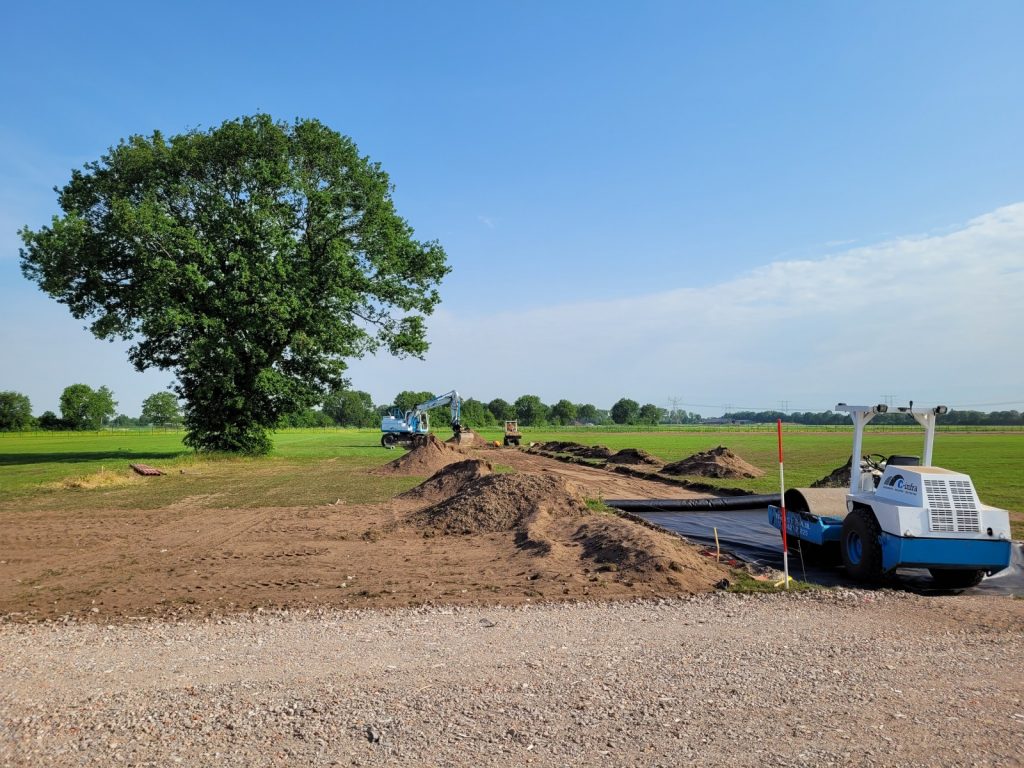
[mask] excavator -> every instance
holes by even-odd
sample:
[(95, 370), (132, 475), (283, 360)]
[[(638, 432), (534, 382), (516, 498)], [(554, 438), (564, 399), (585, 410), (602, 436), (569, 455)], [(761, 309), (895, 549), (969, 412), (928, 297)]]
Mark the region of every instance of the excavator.
[(454, 434), (451, 442), (464, 445), (473, 441), (474, 435), (472, 431), (461, 424), (461, 408), (462, 400), (457, 391), (453, 390), (444, 394), (419, 404), (404, 412), (397, 407), (382, 418), (381, 426), (382, 434), (381, 442), (382, 446), (389, 449), (401, 444), (411, 447), (418, 447), (427, 443), (430, 424), (428, 413), (431, 409), (450, 405), (450, 425)]

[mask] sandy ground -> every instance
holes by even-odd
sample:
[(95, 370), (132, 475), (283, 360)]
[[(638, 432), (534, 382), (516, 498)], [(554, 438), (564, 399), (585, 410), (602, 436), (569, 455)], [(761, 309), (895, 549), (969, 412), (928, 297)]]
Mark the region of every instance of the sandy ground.
[(924, 598), (904, 593), (835, 590), (801, 595), (753, 596), (718, 594), (672, 600), (514, 607), (401, 609), (397, 611), (260, 613), (201, 621), (146, 620), (115, 625), (90, 623), (0, 624), (0, 764), (14, 766), (114, 765), (669, 766), (1020, 766), (1024, 747), (1024, 600), (971, 597)]
[[(440, 536), (408, 523), (411, 516), (430, 502), (397, 498), (386, 504), (211, 510), (206, 499), (189, 499), (157, 509), (83, 511), (25, 510), (0, 531), (0, 612), (22, 621), (76, 614), (104, 621), (139, 615), (226, 612), (262, 607), (392, 607), (433, 603), (520, 603), (547, 600), (664, 596), (706, 591), (727, 574), (683, 543), (607, 514), (530, 523), (534, 532), (559, 545), (542, 554), (524, 545), (525, 530), (489, 532), (465, 536)], [(584, 497), (687, 497), (692, 493), (669, 485), (572, 465), (508, 448), (473, 452), (492, 463), (514, 467), (518, 472), (572, 480)], [(644, 568), (635, 554), (648, 549), (676, 570)]]

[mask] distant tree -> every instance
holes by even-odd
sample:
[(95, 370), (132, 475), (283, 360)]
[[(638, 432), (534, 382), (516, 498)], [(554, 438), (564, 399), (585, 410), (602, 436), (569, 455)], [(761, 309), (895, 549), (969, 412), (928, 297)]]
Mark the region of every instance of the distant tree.
[(559, 425), (567, 425), (575, 423), (578, 415), (578, 409), (576, 405), (565, 399), (561, 399), (551, 407), (548, 417), (551, 423)]
[(117, 403), (113, 399), (112, 393), (105, 385), (96, 390), (84, 384), (73, 384), (63, 390), (60, 400), (60, 406), (63, 420), (69, 429), (78, 430), (100, 429), (106, 419), (115, 416)]
[(401, 391), (395, 398), (394, 405), (404, 412), (413, 408), (417, 405), (428, 401), (434, 398), (434, 394), (428, 391), (419, 392), (409, 391)]
[(92, 407), (93, 422), (97, 424), (96, 428), (103, 426), (109, 418), (113, 418), (116, 413), (117, 402), (113, 398), (113, 392), (105, 385), (96, 390), (94, 395)]
[(282, 416), (278, 424), (279, 428), (320, 428), (333, 426), (333, 421), (325, 412), (311, 408), (305, 408)]
[(639, 411), (637, 418), (637, 422), (641, 424), (654, 425), (658, 424), (665, 414), (665, 410), (653, 404), (648, 403), (642, 406)]
[(25, 429), (33, 425), (30, 399), (24, 394), (12, 391), (0, 392), (0, 431), (11, 431)]
[(181, 413), (177, 397), (170, 391), (162, 391), (151, 395), (143, 401), (141, 419), (141, 424), (156, 424), (160, 425), (177, 424), (181, 422)]
[(514, 405), (516, 416), (521, 425), (528, 426), (536, 426), (546, 424), (549, 410), (548, 406), (542, 403), (539, 397), (534, 395), (523, 395), (517, 399)]
[(80, 319), (88, 318), (96, 337), (132, 339), (128, 357), (139, 371), (152, 367), (175, 371), (176, 391), (185, 404), (186, 444), (193, 448), (262, 454), (272, 448), (268, 433), (283, 415), (311, 406), (342, 383), (347, 359), (382, 350), (401, 356), (421, 356), (427, 349), (425, 319), (439, 303), (438, 284), (449, 270), (440, 244), (414, 240), (412, 228), (395, 211), (390, 180), (379, 164), (360, 154), (353, 141), (311, 118), (282, 123), (263, 113), (170, 137), (134, 135), (110, 148), (100, 159), (76, 170), (57, 196), (63, 214), (36, 230), (22, 229), (21, 272)]
[(131, 417), (125, 414), (119, 414), (110, 421), (111, 426), (119, 428), (127, 428), (140, 426), (140, 419)]
[(64, 420), (59, 417), (52, 411), (46, 410), (38, 419), (38, 425), (40, 429), (49, 430), (61, 430), (69, 428)]
[(342, 390), (333, 391), (325, 399), (323, 405), (323, 412), (339, 426), (348, 427), (371, 427), (379, 425), (379, 419), (370, 394), (364, 391), (350, 390)]
[(601, 420), (598, 410), (593, 404), (578, 404), (576, 419), (583, 423), (598, 424)]
[(496, 398), (488, 403), (487, 407), (489, 411), (493, 416), (496, 421), (501, 422), (507, 420), (513, 420), (517, 418), (515, 406), (500, 398)]
[(494, 426), (496, 419), (485, 404), (478, 400), (471, 398), (464, 400), (461, 406), (461, 417), (463, 425), (471, 427), (481, 427)]
[(639, 415), (640, 407), (636, 401), (626, 398), (622, 398), (611, 407), (611, 418), (617, 424), (630, 424), (635, 423)]

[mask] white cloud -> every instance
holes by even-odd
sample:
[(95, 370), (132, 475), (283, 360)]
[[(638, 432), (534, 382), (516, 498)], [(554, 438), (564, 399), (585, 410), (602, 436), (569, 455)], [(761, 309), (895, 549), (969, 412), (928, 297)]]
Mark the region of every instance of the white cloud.
[[(706, 289), (676, 288), (647, 295), (609, 301), (575, 302), (538, 309), (471, 316), (444, 309), (430, 321), (432, 346), (426, 362), (379, 359), (356, 362), (352, 367), (353, 384), (384, 402), (401, 389), (457, 389), (484, 398), (534, 393), (549, 401), (563, 397), (607, 406), (622, 395), (662, 404), (672, 395), (686, 402), (774, 408), (784, 399), (793, 407), (828, 407), (840, 400), (874, 401), (882, 395), (957, 403), (1024, 400), (1024, 368), (1019, 351), (1024, 318), (1024, 203), (1001, 208), (940, 235), (898, 239), (813, 260), (779, 261)], [(633, 258), (608, 269), (643, 269)]]

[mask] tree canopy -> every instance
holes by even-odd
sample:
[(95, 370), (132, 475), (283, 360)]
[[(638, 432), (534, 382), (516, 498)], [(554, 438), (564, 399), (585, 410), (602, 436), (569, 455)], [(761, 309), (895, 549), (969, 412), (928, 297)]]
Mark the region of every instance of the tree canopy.
[(315, 120), (300, 119), (289, 125), (259, 114), (168, 138), (160, 133), (132, 136), (74, 173), (57, 197), (63, 214), (37, 230), (22, 229), (21, 267), (24, 275), (81, 319), (88, 318), (96, 337), (130, 339), (129, 359), (139, 371), (152, 367), (173, 370), (178, 380), (175, 390), (185, 403), (186, 444), (196, 448), (261, 453), (270, 449), (268, 433), (282, 415), (308, 407), (344, 383), (345, 360), (383, 349), (395, 355), (422, 356), (427, 348), (424, 320), (440, 301), (437, 287), (449, 268), (440, 244), (414, 240), (412, 228), (394, 211), (389, 178), (379, 165), (360, 155), (353, 141)]
[(163, 391), (151, 395), (144, 400), (142, 405), (141, 424), (159, 424), (163, 425), (174, 424), (181, 422), (181, 416), (178, 401), (174, 394), (168, 391)]
[(105, 419), (115, 416), (117, 404), (110, 389), (102, 385), (97, 391), (85, 384), (73, 384), (64, 389), (60, 398), (60, 405), (63, 421), (67, 428), (74, 430), (95, 430), (101, 428)]
[(323, 404), (323, 412), (338, 425), (349, 427), (371, 427), (379, 425), (379, 419), (370, 394), (364, 391), (352, 390), (337, 390), (326, 397)]
[(516, 417), (521, 425), (528, 426), (544, 425), (547, 421), (549, 410), (548, 406), (544, 404), (538, 396), (534, 395), (523, 395), (516, 400), (514, 406)]
[(435, 397), (434, 393), (427, 391), (416, 392), (406, 390), (397, 394), (394, 400), (394, 406), (398, 408), (404, 412), (413, 409), (415, 406), (433, 399)]
[(517, 418), (516, 410), (514, 406), (501, 398), (496, 398), (487, 403), (487, 408), (497, 421), (513, 420)]
[(621, 398), (612, 406), (610, 415), (613, 421), (617, 424), (630, 424), (635, 422), (639, 416), (640, 408), (639, 404), (634, 400), (627, 398)]
[(549, 417), (552, 423), (558, 425), (567, 425), (572, 424), (576, 421), (578, 410), (577, 406), (567, 399), (561, 399), (550, 408)]
[(30, 399), (24, 394), (12, 391), (0, 392), (0, 431), (6, 431), (21, 430), (31, 426), (34, 420), (32, 416)]

